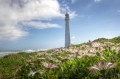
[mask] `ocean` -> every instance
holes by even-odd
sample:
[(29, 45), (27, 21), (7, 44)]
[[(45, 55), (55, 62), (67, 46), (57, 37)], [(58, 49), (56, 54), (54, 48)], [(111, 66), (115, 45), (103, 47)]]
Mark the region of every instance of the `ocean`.
[(7, 51), (0, 51), (0, 57), (2, 57), (9, 54), (15, 54), (20, 52), (24, 52), (28, 53), (41, 51), (48, 50), (46, 49), (41, 49), (35, 50), (30, 49), (26, 50), (19, 50)]
[(0, 52), (0, 57), (2, 57), (9, 54), (14, 54), (19, 52), (7, 52), (3, 51), (5, 52)]

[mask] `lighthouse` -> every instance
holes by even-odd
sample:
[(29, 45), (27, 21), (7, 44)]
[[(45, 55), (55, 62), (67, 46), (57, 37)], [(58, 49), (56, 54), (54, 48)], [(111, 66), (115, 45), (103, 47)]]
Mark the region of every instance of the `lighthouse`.
[(66, 13), (65, 16), (65, 47), (69, 47), (70, 45), (70, 31), (69, 22), (70, 18), (68, 13)]

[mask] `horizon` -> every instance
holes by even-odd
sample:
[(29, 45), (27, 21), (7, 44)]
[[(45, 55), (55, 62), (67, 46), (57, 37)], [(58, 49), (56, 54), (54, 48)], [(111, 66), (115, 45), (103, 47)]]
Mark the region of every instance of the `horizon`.
[(50, 49), (55, 48), (64, 47), (65, 39), (65, 16), (66, 10), (69, 12), (70, 16), (70, 28), (71, 44), (79, 44), (100, 38), (108, 38), (108, 39), (120, 36), (120, 30), (119, 32), (120, 26), (120, 21), (119, 23), (120, 17), (120, 0), (112, 1), (114, 0), (0, 0), (0, 50), (26, 50), (30, 49), (34, 50), (43, 49)]
[[(56, 48), (43, 49), (26, 49), (16, 50), (18, 49), (14, 50), (0, 50), (0, 52), (9, 52), (7, 53), (12, 52), (10, 53), (14, 52), (12, 53), (17, 52), (15, 53), (24, 52), (30, 52), (41, 51), (54, 49), (61, 48), (65, 48), (63, 47), (58, 47)], [(88, 41), (76, 44), (71, 44), (71, 47), (73, 45), (77, 45), (89, 42), (90, 41), (94, 42), (95, 40), (103, 38), (102, 36), (101, 38), (99, 38), (92, 40), (88, 40)], [(113, 39), (111, 38), (104, 38), (107, 39)], [(117, 37), (112, 37), (115, 38), (120, 36), (115, 36)]]

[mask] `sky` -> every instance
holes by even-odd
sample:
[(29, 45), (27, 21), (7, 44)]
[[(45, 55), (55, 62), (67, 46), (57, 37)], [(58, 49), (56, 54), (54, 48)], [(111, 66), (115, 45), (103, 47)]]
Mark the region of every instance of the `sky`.
[(104, 37), (105, 38), (111, 38), (115, 37), (120, 36), (120, 4), (120, 0), (0, 0), (0, 50), (22, 50), (35, 49), (33, 50), (42, 49), (49, 49), (53, 48), (64, 47), (65, 35), (65, 21), (64, 19), (66, 11), (70, 14), (70, 25), (71, 43), (74, 44), (78, 44), (86, 42), (89, 40), (93, 40), (95, 39)]

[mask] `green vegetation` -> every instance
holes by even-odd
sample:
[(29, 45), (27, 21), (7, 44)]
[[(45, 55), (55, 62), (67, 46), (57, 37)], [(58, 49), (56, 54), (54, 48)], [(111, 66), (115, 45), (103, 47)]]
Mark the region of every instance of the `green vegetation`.
[[(98, 49), (95, 49), (97, 47), (92, 47), (92, 42), (84, 43), (85, 44), (74, 45), (70, 47), (71, 49), (68, 48), (58, 49), (53, 49), (45, 51), (31, 53), (27, 53), (23, 52), (16, 54), (11, 54), (0, 58), (0, 79), (119, 79), (120, 77), (120, 48), (119, 50), (120, 37), (115, 37), (117, 38), (109, 39), (105, 39), (103, 38), (95, 40), (94, 42), (113, 42), (111, 43), (112, 46), (108, 46), (109, 44), (106, 45), (102, 48), (101, 45), (102, 44), (98, 45), (99, 43), (96, 44)], [(83, 53), (81, 56), (80, 58), (79, 52), (74, 52), (75, 50), (72, 49), (73, 48), (76, 49), (80, 51), (80, 55), (82, 53)], [(88, 54), (84, 54), (83, 52), (88, 50)], [(99, 45), (102, 50), (103, 50), (102, 53), (99, 49)], [(94, 54), (93, 49), (94, 49), (98, 52), (95, 53)], [(91, 49), (93, 50), (89, 53), (89, 50)], [(73, 50), (72, 52), (67, 50)], [(114, 44), (112, 44), (112, 43), (116, 43)], [(115, 49), (116, 47), (116, 51)], [(90, 57), (89, 55), (90, 53)], [(91, 55), (92, 54), (94, 55)]]
[(93, 41), (94, 42), (109, 42), (116, 43), (120, 43), (120, 36), (110, 39), (102, 38), (100, 38)]
[[(64, 60), (63, 62), (61, 57), (67, 57), (65, 56), (69, 53), (63, 52), (60, 54), (50, 56), (52, 57), (50, 58), (54, 57), (55, 59), (50, 60), (49, 55), (42, 55), (40, 56), (36, 54), (38, 53), (33, 53), (29, 54), (25, 53), (22, 53), (6, 56), (5, 57), (0, 59), (0, 74), (0, 79), (100, 79), (98, 78), (105, 79), (119, 79), (120, 75), (120, 56), (120, 50), (117, 54), (114, 50), (108, 50), (106, 49), (103, 53), (99, 53), (97, 52), (95, 57), (85, 56), (84, 56), (80, 59), (76, 59), (76, 58), (73, 60)], [(117, 66), (115, 68), (103, 70), (93, 71), (90, 70), (90, 66), (91, 67), (96, 64), (102, 61), (103, 62), (113, 62), (117, 64)], [(43, 66), (41, 62), (48, 62), (56, 64), (58, 64), (58, 65), (58, 67), (52, 68), (47, 68)], [(59, 64), (54, 60), (61, 60), (62, 63)], [(32, 70), (33, 72), (30, 76), (30, 73)], [(35, 71), (40, 71), (38, 72), (37, 72), (34, 74)], [(45, 60), (41, 58), (43, 58), (44, 56)], [(103, 64), (104, 65), (103, 63), (101, 66), (101, 68)], [(105, 65), (104, 67), (106, 68)], [(27, 61), (28, 60), (30, 61)]]
[(27, 61), (30, 55), (34, 55), (34, 53), (28, 53), (30, 54), (26, 53), (22, 52), (24, 53), (12, 54), (8, 55), (3, 57), (4, 58), (0, 58), (0, 79), (11, 79), (9, 78), (13, 79), (18, 69), (22, 67), (21, 66), (25, 64), (26, 63), (26, 59)]
[[(98, 78), (105, 79), (119, 79), (120, 75), (120, 65), (119, 67), (120, 61), (120, 52), (118, 53), (117, 53), (113, 50), (106, 50), (101, 54), (103, 54), (102, 56), (97, 54), (98, 55), (94, 57), (84, 56), (80, 59), (68, 60), (61, 63), (58, 68), (47, 68), (42, 65), (41, 62), (48, 62), (48, 61), (52, 63), (56, 64), (58, 63), (55, 63), (53, 59), (52, 61), (46, 60), (40, 61), (40, 60), (36, 58), (36, 60), (31, 61), (31, 64), (29, 61), (28, 65), (24, 65), (21, 69), (22, 70), (18, 71), (16, 77), (22, 79), (100, 79)], [(109, 69), (112, 65), (108, 66), (106, 65), (105, 67), (103, 63), (102, 65), (101, 63), (100, 67), (104, 66), (103, 68), (103, 71), (102, 69), (97, 71), (91, 71), (90, 68), (91, 67), (96, 64), (100, 62), (112, 62), (116, 63), (117, 67), (116, 65), (115, 68), (113, 68)], [(33, 74), (29, 75), (29, 74), (31, 70), (33, 71), (37, 71), (39, 70), (41, 71), (37, 73), (32, 75)], [(105, 68), (108, 67), (108, 69), (105, 69), (104, 68)]]
[(100, 38), (93, 41), (96, 42), (105, 42), (109, 40), (105, 38)]
[(112, 39), (108, 40), (111, 42), (116, 43), (120, 43), (120, 36), (116, 37)]

